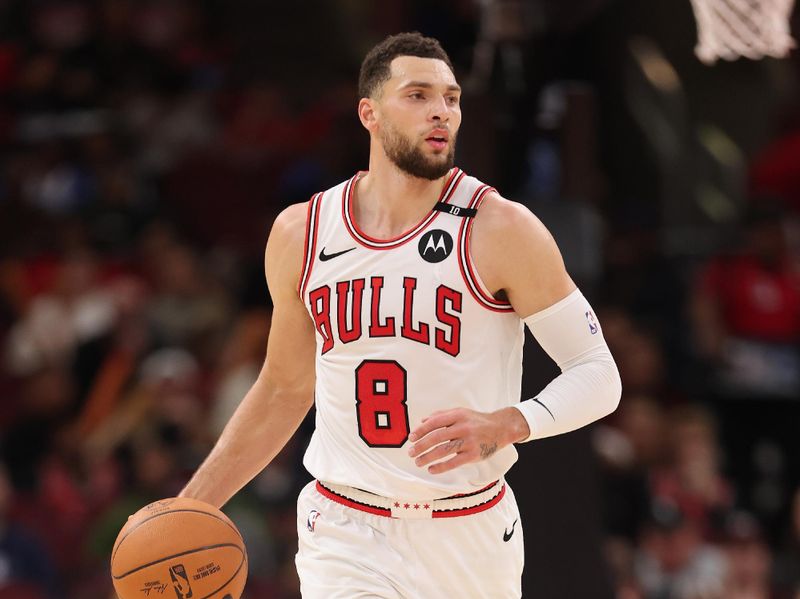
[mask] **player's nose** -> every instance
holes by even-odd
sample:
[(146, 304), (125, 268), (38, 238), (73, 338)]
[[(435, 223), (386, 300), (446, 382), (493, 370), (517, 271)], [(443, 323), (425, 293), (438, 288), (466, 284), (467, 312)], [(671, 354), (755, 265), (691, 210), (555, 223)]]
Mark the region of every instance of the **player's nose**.
[(443, 96), (438, 96), (431, 102), (429, 115), (432, 120), (447, 122), (450, 117), (451, 108), (448, 104), (446, 98)]

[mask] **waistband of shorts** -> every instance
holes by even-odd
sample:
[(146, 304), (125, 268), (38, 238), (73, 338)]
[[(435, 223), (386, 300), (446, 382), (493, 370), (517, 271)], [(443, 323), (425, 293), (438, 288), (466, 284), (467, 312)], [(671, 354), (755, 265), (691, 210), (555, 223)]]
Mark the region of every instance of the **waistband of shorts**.
[(498, 480), (475, 492), (431, 500), (410, 499), (385, 497), (359, 489), (318, 480), (316, 484), (317, 491), (328, 499), (351, 508), (376, 515), (393, 518), (416, 519), (460, 517), (482, 512), (496, 505), (505, 496), (506, 486), (504, 480)]

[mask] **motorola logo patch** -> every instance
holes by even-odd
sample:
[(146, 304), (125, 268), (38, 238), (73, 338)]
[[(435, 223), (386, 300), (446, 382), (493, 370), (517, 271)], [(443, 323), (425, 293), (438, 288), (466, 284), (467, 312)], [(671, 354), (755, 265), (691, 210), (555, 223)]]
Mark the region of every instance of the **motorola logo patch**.
[(425, 233), (421, 238), (418, 245), (419, 254), (426, 261), (432, 263), (437, 263), (442, 261), (448, 257), (451, 253), (453, 248), (453, 240), (449, 233), (445, 231), (436, 229)]

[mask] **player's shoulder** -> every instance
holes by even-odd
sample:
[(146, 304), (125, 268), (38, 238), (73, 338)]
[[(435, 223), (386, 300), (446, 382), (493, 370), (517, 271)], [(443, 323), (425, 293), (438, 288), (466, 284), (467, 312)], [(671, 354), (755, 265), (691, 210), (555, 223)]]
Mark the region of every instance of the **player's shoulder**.
[(268, 237), (266, 249), (266, 259), (272, 257), (281, 262), (290, 261), (299, 263), (302, 259), (306, 235), (306, 221), (309, 201), (291, 205), (282, 210), (274, 220)]
[(488, 193), (481, 204), (475, 217), (473, 236), (479, 236), (486, 239), (494, 246), (504, 248), (523, 247), (552, 242), (552, 238), (549, 232), (542, 222), (523, 204), (503, 197), (497, 191), (493, 190)]
[(269, 288), (274, 302), (281, 301), (281, 298), (292, 298), (297, 285), (302, 267), (305, 242), (306, 221), (309, 201), (291, 205), (281, 211), (274, 220), (267, 242), (265, 252), (265, 269)]
[(295, 235), (299, 234), (302, 237), (305, 231), (309, 205), (309, 201), (293, 204), (283, 209), (277, 216), (274, 221), (272, 229), (272, 234), (277, 233), (284, 235)]
[(304, 241), (307, 231), (308, 219), (315, 214), (319, 215), (320, 211), (329, 204), (331, 199), (341, 194), (353, 178), (341, 182), (333, 187), (315, 194), (308, 201), (292, 204), (282, 210), (274, 220), (270, 237), (278, 236), (290, 242), (299, 240)]
[(297, 251), (302, 251), (305, 242), (306, 232), (306, 225), (309, 201), (290, 205), (282, 210), (276, 217), (272, 225), (268, 240), (268, 246), (276, 246)]

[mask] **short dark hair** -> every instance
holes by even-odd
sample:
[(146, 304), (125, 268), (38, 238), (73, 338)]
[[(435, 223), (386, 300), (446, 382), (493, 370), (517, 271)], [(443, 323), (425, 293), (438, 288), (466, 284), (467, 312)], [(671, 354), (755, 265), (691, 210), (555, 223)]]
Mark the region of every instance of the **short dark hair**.
[(393, 59), (399, 56), (412, 56), (424, 58), (432, 58), (444, 61), (453, 72), (454, 69), (449, 57), (437, 39), (423, 36), (418, 32), (408, 32), (390, 36), (371, 49), (362, 62), (359, 75), (358, 90), (360, 98), (372, 97), (380, 86), (391, 77), (390, 66)]

